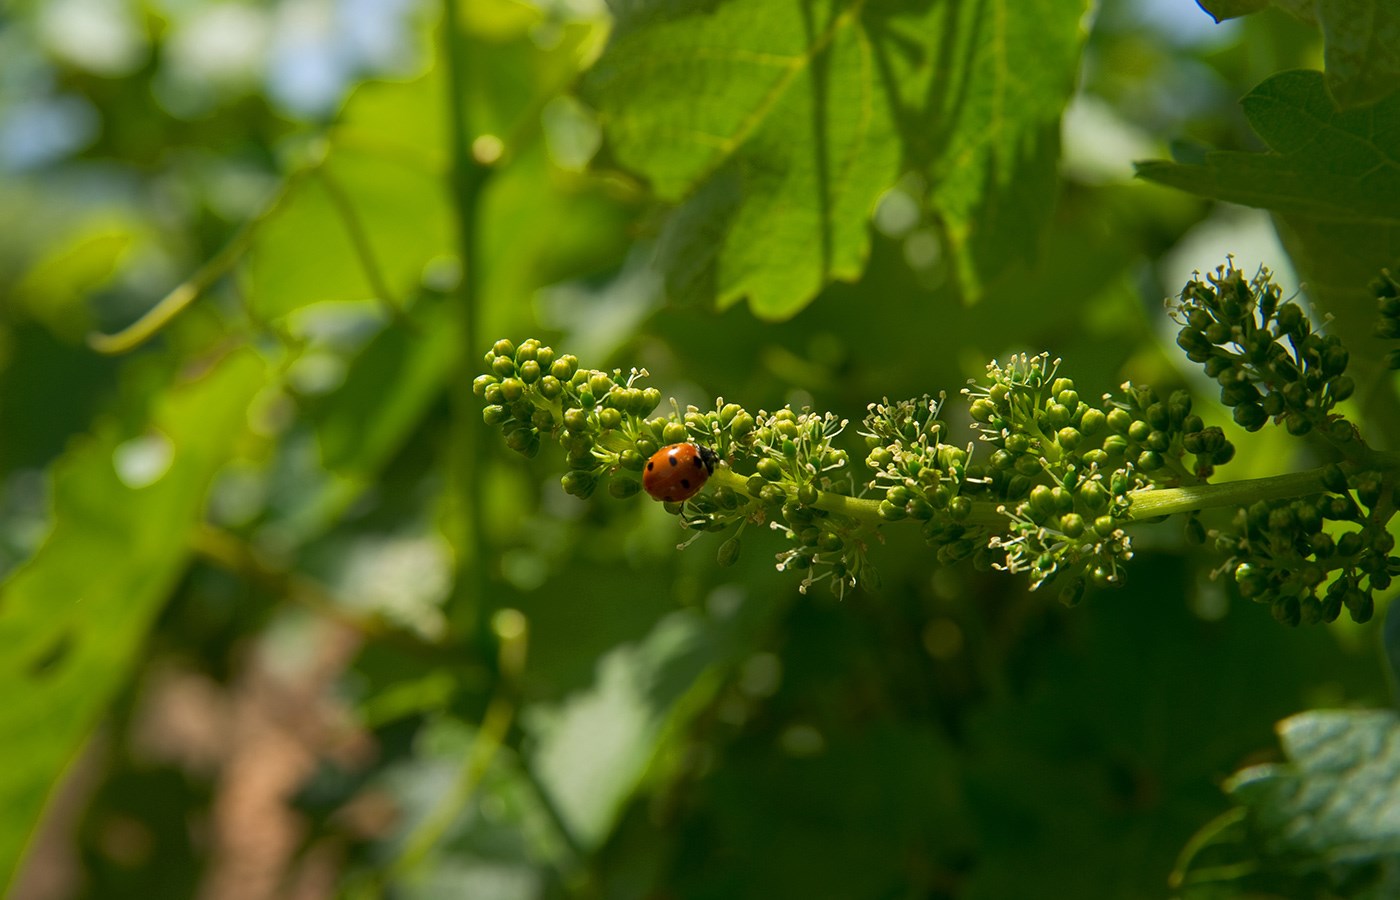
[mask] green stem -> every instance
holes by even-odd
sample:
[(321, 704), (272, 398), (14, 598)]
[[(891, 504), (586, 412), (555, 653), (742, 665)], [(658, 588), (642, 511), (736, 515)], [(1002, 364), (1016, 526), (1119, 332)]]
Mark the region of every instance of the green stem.
[(319, 168), (321, 163), (317, 161), (289, 174), (256, 215), (241, 225), (227, 243), (187, 279), (173, 289), (136, 321), (115, 334), (90, 333), (87, 340), (90, 347), (100, 353), (113, 355), (128, 352), (150, 339), (232, 269), (248, 250), (260, 226), (274, 214), (302, 179)]
[(519, 678), (523, 672), (528, 644), (528, 626), (525, 616), (516, 610), (508, 609), (499, 611), (493, 621), (499, 648), (498, 684), (451, 789), (408, 834), (401, 852), (389, 868), (388, 879), (394, 880), (404, 877), (420, 865), (470, 803), (498, 750), (503, 746), (514, 720)]
[(377, 296), (389, 317), (395, 324), (416, 331), (416, 325), (405, 315), (403, 303), (395, 295), (391, 288), (375, 253), (368, 232), (349, 195), (327, 169), (323, 167), (318, 170), (319, 178), (351, 241), (369, 287)]
[[(1322, 476), (1327, 467), (1318, 467), (1310, 470), (1225, 483), (1196, 485), (1178, 488), (1150, 488), (1131, 492), (1130, 518), (1141, 520), (1218, 507), (1247, 506), (1257, 501), (1309, 495), (1326, 491)], [(1394, 470), (1400, 467), (1400, 452), (1368, 452), (1364, 463), (1343, 463), (1340, 468), (1348, 474), (1364, 469)]]
[[(1318, 467), (1310, 470), (1225, 483), (1195, 485), (1177, 488), (1149, 488), (1131, 492), (1130, 520), (1139, 521), (1217, 507), (1247, 506), (1256, 501), (1308, 495), (1326, 491), (1322, 475), (1328, 467)], [(821, 491), (814, 506), (830, 512), (848, 516), (868, 525), (888, 524), (879, 516), (879, 500), (857, 498)], [(1365, 469), (1400, 470), (1400, 452), (1374, 452), (1368, 454), (1364, 463), (1343, 463), (1340, 467), (1348, 474)], [(998, 504), (988, 501), (977, 501), (967, 523), (997, 528), (1005, 523), (1005, 517), (996, 511)], [(711, 477), (715, 484), (746, 493), (749, 477), (722, 465)], [(779, 484), (788, 494), (795, 495), (795, 488)]]
[(453, 605), (471, 619), (471, 633), (479, 633), (489, 584), (484, 553), (482, 454), (482, 425), (472, 387), (478, 350), (478, 317), (482, 288), (479, 219), (480, 200), (491, 170), (474, 158), (470, 150), (471, 139), (460, 20), (457, 0), (443, 0), (443, 50), (448, 72), (447, 109), (450, 168), (450, 188), (457, 229), (458, 254), (462, 271), (456, 299), (456, 326), (458, 334), (459, 366), (452, 379), (451, 396), (452, 415), (450, 473), (457, 524), (458, 574)]

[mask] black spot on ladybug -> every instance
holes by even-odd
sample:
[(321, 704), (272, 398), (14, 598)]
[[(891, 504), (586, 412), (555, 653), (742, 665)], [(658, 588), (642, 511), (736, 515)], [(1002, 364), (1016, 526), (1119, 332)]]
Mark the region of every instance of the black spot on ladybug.
[(705, 464), (699, 456), (695, 456), (697, 457), (693, 457), (691, 461), (694, 468), (703, 468)]
[(681, 479), (681, 486), (686, 489), (690, 488), (691, 484), (689, 479)]
[(673, 454), (668, 457), (668, 463), (673, 467), (677, 466), (679, 463), (677, 458), (675, 454)]
[(654, 468), (654, 463), (650, 461), (647, 464), (646, 469), (651, 472)]

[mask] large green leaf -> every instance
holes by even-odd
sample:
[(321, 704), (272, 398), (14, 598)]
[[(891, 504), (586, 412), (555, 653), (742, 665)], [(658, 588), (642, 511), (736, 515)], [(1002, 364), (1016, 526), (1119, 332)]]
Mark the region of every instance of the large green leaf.
[(1205, 196), (1320, 220), (1366, 223), (1374, 227), (1392, 228), (1400, 224), (1400, 95), (1368, 109), (1343, 112), (1335, 110), (1319, 72), (1295, 71), (1273, 76), (1248, 94), (1242, 102), (1248, 121), (1273, 152), (1268, 153), (1210, 152), (1199, 165), (1156, 161), (1140, 163), (1137, 171), (1145, 178)]
[(840, 0), (795, 4), (779, 0), (712, 3), (635, 3), (620, 11), (617, 31), (607, 51), (585, 79), (584, 96), (597, 107), (615, 161), (645, 178), (659, 198), (679, 205), (661, 234), (660, 257), (673, 296), (714, 301), (722, 308), (746, 298), (757, 315), (782, 319), (802, 309), (829, 280), (854, 280), (862, 273), (869, 250), (868, 219), (878, 199), (907, 167), (922, 171), (930, 183), (930, 203), (944, 227), (956, 279), (973, 296), (1010, 256), (1026, 253), (1053, 202), (1059, 113), (1071, 89), (1082, 35), (1082, 0), (909, 5), (879, 0)]
[(1237, 773), (1226, 785), (1227, 793), (1251, 811), (1252, 821), (1270, 854), (1294, 857), (1295, 862), (1358, 864), (1388, 856), (1400, 861), (1400, 716), (1390, 710), (1317, 711), (1297, 715), (1278, 724), (1279, 736), (1288, 763), (1254, 766)]
[(533, 739), (529, 763), (541, 787), (577, 846), (596, 851), (608, 837), (623, 807), (661, 756), (666, 737), (680, 729), (713, 697), (726, 671), (754, 650), (760, 637), (786, 605), (784, 596), (749, 597), (735, 607), (712, 611), (707, 615), (688, 609), (664, 616), (642, 640), (618, 645), (598, 660), (594, 685), (554, 705), (536, 704), (522, 714), (524, 731)]
[(1250, 766), (1228, 779), (1225, 788), (1238, 807), (1238, 814), (1207, 828), (1193, 849), (1197, 863), (1181, 873), (1185, 884), (1207, 886), (1216, 877), (1237, 875), (1239, 889), (1287, 885), (1291, 896), (1393, 897), (1400, 888), (1400, 716), (1392, 710), (1316, 710), (1294, 716), (1277, 724), (1286, 762)]
[[(1277, 0), (1276, 5), (1320, 26), (1324, 37), (1327, 86), (1338, 103), (1345, 107), (1358, 106), (1378, 100), (1400, 88), (1400, 5), (1391, 0)], [(1259, 11), (1270, 4), (1270, 0), (1197, 0), (1218, 21)]]
[(170, 391), (154, 413), (146, 434), (128, 441), (117, 427), (106, 427), (72, 446), (53, 470), (54, 529), (34, 557), (0, 588), (0, 645), (5, 648), (0, 668), (0, 745), (5, 746), (7, 763), (0, 775), (0, 886), (8, 883), (48, 796), (139, 654), (143, 636), (188, 560), (190, 531), (198, 521), (211, 479), (230, 457), (247, 428), (249, 403), (266, 378), (266, 366), (254, 352), (240, 349), (193, 382)]

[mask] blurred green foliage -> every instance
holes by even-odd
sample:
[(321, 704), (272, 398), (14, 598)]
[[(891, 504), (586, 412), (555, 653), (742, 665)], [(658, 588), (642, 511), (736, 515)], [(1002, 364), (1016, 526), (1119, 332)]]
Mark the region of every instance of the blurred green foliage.
[[(1356, 297), (1375, 270), (1400, 258), (1394, 15), (1384, 1), (1316, 4), (1322, 30), (1262, 3), (1208, 4), (1223, 26), (1188, 2), (1032, 3), (884, 2), (468, 0), (446, 18), (434, 3), (274, 2), (236, 4), (63, 0), (13, 3), (0, 19), (0, 589), (0, 880), (17, 897), (351, 896), (448, 897), (1167, 897), (1172, 870), (1209, 896), (1244, 896), (1254, 881), (1196, 879), (1176, 861), (1193, 834), (1242, 803), (1259, 829), (1196, 858), (1262, 865), (1278, 856), (1294, 789), (1318, 768), (1304, 743), (1285, 741), (1291, 764), (1226, 779), (1271, 753), (1273, 722), (1311, 707), (1378, 707), (1389, 697), (1372, 629), (1288, 630), (1229, 595), (1171, 526), (1143, 528), (1127, 588), (1068, 612), (996, 575), (938, 569), (918, 539), (893, 530), (872, 552), (884, 586), (852, 597), (798, 596), (753, 528), (735, 567), (719, 569), (704, 538), (679, 554), (675, 521), (645, 498), (565, 498), (557, 459), (522, 460), (496, 444), (462, 393), (494, 338), (537, 334), (597, 365), (642, 366), (681, 403), (806, 404), (857, 420), (871, 400), (955, 389), (990, 358), (1026, 350), (1064, 357), (1084, 391), (1134, 380), (1198, 391), (1161, 331), (1160, 300), (1226, 253), (1303, 275), (1362, 365), (1378, 363)], [(1387, 822), (1353, 816), (1363, 858), (1336, 878), (1325, 863), (1274, 873), (1265, 888), (1299, 898), (1372, 888), (1395, 864)], [(1250, 475), (1311, 462), (1306, 445), (1231, 432)], [(1360, 754), (1389, 724), (1375, 712), (1290, 718), (1289, 736), (1320, 723)], [(1393, 381), (1373, 379), (1355, 415), (1382, 446), (1397, 443)], [(1331, 792), (1395, 792), (1392, 753), (1327, 783)], [(155, 337), (114, 357), (87, 344), (140, 321)], [(1331, 829), (1285, 850), (1328, 859)], [(1269, 224), (1219, 199), (1277, 211), (1282, 245)], [(1169, 155), (1153, 165), (1133, 182), (1130, 160)], [(1353, 40), (1366, 15), (1377, 40)]]

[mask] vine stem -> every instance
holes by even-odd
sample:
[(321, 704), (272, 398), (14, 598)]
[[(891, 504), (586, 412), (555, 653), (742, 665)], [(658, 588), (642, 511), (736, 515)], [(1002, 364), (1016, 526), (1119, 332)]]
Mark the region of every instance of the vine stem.
[[(1324, 466), (1303, 471), (1217, 484), (1206, 484), (1175, 488), (1149, 488), (1130, 492), (1130, 519), (1141, 520), (1212, 508), (1232, 506), (1247, 506), (1257, 501), (1315, 494), (1327, 491), (1322, 475), (1328, 467)], [(1373, 452), (1367, 454), (1364, 462), (1342, 463), (1341, 468), (1347, 474), (1367, 469), (1394, 470), (1400, 468), (1400, 452)]]
[(257, 214), (243, 223), (225, 245), (185, 280), (174, 288), (137, 320), (125, 328), (113, 334), (94, 332), (88, 335), (87, 342), (92, 349), (100, 353), (114, 355), (129, 352), (151, 338), (202, 295), (233, 268), (249, 249), (259, 229), (281, 206), (303, 179), (317, 170), (323, 161), (323, 157), (291, 172), (267, 200)]
[[(1127, 514), (1128, 522), (1137, 522), (1175, 514), (1220, 507), (1247, 506), (1257, 501), (1320, 493), (1326, 490), (1323, 478), (1326, 466), (1298, 472), (1215, 484), (1205, 484), (1174, 488), (1145, 488), (1128, 493), (1131, 504)], [(815, 506), (833, 513), (845, 515), (869, 525), (889, 524), (879, 516), (879, 500), (857, 498), (829, 492), (820, 492)], [(1400, 452), (1374, 452), (1368, 454), (1363, 462), (1343, 463), (1341, 467), (1346, 474), (1367, 469), (1400, 470)], [(976, 501), (967, 523), (995, 528), (1005, 523), (1006, 517), (995, 510), (996, 504), (990, 501)], [(714, 483), (747, 495), (748, 477), (725, 466), (717, 468), (712, 477)], [(779, 484), (787, 492), (795, 496), (795, 489)]]
[(480, 634), (488, 584), (483, 547), (482, 425), (471, 386), (475, 371), (479, 308), (482, 288), (479, 224), (480, 199), (492, 170), (472, 156), (460, 17), (457, 0), (443, 0), (442, 42), (448, 80), (447, 109), (450, 168), (449, 177), (462, 276), (456, 294), (455, 315), (460, 361), (450, 386), (452, 414), (449, 468), (459, 566), (453, 604), (468, 617), (470, 632)]
[(421, 865), (472, 800), (496, 754), (506, 741), (516, 714), (519, 681), (525, 666), (528, 644), (528, 621), (522, 613), (514, 609), (501, 609), (492, 618), (492, 628), (498, 643), (498, 682), (464, 760), (448, 793), (435, 804), (406, 837), (401, 851), (390, 867), (387, 876), (390, 881), (400, 879)]

